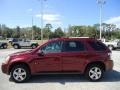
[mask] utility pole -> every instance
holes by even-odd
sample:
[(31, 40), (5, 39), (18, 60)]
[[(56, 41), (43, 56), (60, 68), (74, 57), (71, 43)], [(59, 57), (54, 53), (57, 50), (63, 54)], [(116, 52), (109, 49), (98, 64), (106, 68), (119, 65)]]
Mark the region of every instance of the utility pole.
[(43, 0), (39, 0), (41, 1), (41, 40), (43, 44), (43, 14), (44, 16), (43, 9)]
[(30, 9), (27, 11), (31, 12), (31, 23), (32, 29), (31, 27), (32, 31), (32, 35), (31, 39), (33, 40), (34, 38), (33, 25), (34, 25), (33, 16), (33, 9)]
[(43, 21), (44, 11), (43, 13), (43, 8), (44, 4), (43, 6), (44, 2), (45, 1), (47, 0), (37, 0), (40, 1), (41, 11), (41, 40), (43, 43), (43, 23), (44, 25)]
[(100, 36), (99, 38), (101, 41), (102, 37), (102, 11), (103, 5), (107, 2), (104, 0), (97, 0), (98, 5), (99, 3), (100, 9)]
[(32, 17), (32, 41), (34, 38), (33, 32), (34, 34), (33, 29), (33, 15)]

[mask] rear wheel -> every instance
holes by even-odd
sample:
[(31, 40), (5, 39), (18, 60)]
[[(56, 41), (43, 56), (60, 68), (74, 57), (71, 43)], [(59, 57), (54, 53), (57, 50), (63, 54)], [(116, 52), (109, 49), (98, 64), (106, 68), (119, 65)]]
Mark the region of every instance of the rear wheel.
[(19, 49), (20, 48), (19, 45), (16, 44), (12, 46), (16, 49)]
[(92, 65), (88, 67), (85, 73), (86, 78), (92, 81), (96, 81), (100, 80), (103, 76), (103, 68), (98, 65)]
[(10, 73), (11, 77), (11, 79), (16, 82), (19, 83), (20, 83), (24, 82), (30, 78), (30, 72), (28, 68), (26, 66), (22, 65), (17, 65), (13, 67), (11, 71), (11, 75)]

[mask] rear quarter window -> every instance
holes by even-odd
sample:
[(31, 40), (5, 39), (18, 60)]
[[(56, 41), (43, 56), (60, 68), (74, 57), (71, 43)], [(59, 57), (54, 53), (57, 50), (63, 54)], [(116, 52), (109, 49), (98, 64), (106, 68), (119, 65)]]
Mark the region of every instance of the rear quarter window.
[(103, 51), (107, 50), (107, 48), (102, 42), (96, 41), (90, 41), (92, 42), (88, 42), (91, 47), (96, 51)]

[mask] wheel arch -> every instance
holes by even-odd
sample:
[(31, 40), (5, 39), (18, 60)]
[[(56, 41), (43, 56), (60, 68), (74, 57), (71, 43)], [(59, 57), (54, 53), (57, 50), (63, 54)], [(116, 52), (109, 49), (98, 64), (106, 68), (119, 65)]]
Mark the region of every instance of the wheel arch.
[(38, 46), (38, 44), (36, 43), (32, 43), (31, 46), (34, 45)]
[(19, 44), (17, 43), (15, 43), (11, 46), (18, 45), (19, 47)]
[(4, 43), (1, 45), (4, 49), (4, 45), (8, 46), (8, 44), (6, 43)]
[(9, 67), (8, 75), (9, 74), (10, 74), (13, 67), (18, 65), (22, 65), (27, 67), (30, 73), (31, 73), (31, 72), (30, 68), (28, 64), (24, 62), (14, 62), (16, 63), (12, 63)]
[(90, 67), (92, 65), (99, 65), (102, 69), (103, 67), (104, 72), (106, 69), (105, 64), (101, 61), (93, 61), (95, 62), (91, 62), (87, 64), (85, 69), (84, 72), (85, 73), (88, 67)]

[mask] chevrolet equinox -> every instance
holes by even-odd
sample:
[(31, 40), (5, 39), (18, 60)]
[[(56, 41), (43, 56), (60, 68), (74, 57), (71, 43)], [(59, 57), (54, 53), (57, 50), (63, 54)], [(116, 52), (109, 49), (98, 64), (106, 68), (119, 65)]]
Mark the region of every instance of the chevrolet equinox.
[(93, 81), (97, 81), (101, 79), (105, 71), (112, 70), (113, 66), (113, 62), (111, 59), (111, 52), (102, 42), (97, 40), (93, 38), (58, 38), (56, 39), (52, 39), (48, 41), (42, 45), (37, 47), (36, 49), (20, 52), (9, 55), (4, 62), (1, 67), (3, 73), (10, 75), (10, 78), (14, 81), (18, 83), (24, 82), (29, 79), (31, 75), (40, 74), (59, 73), (66, 74), (64, 73), (69, 73), (76, 74), (74, 73), (84, 74), (87, 79)]

